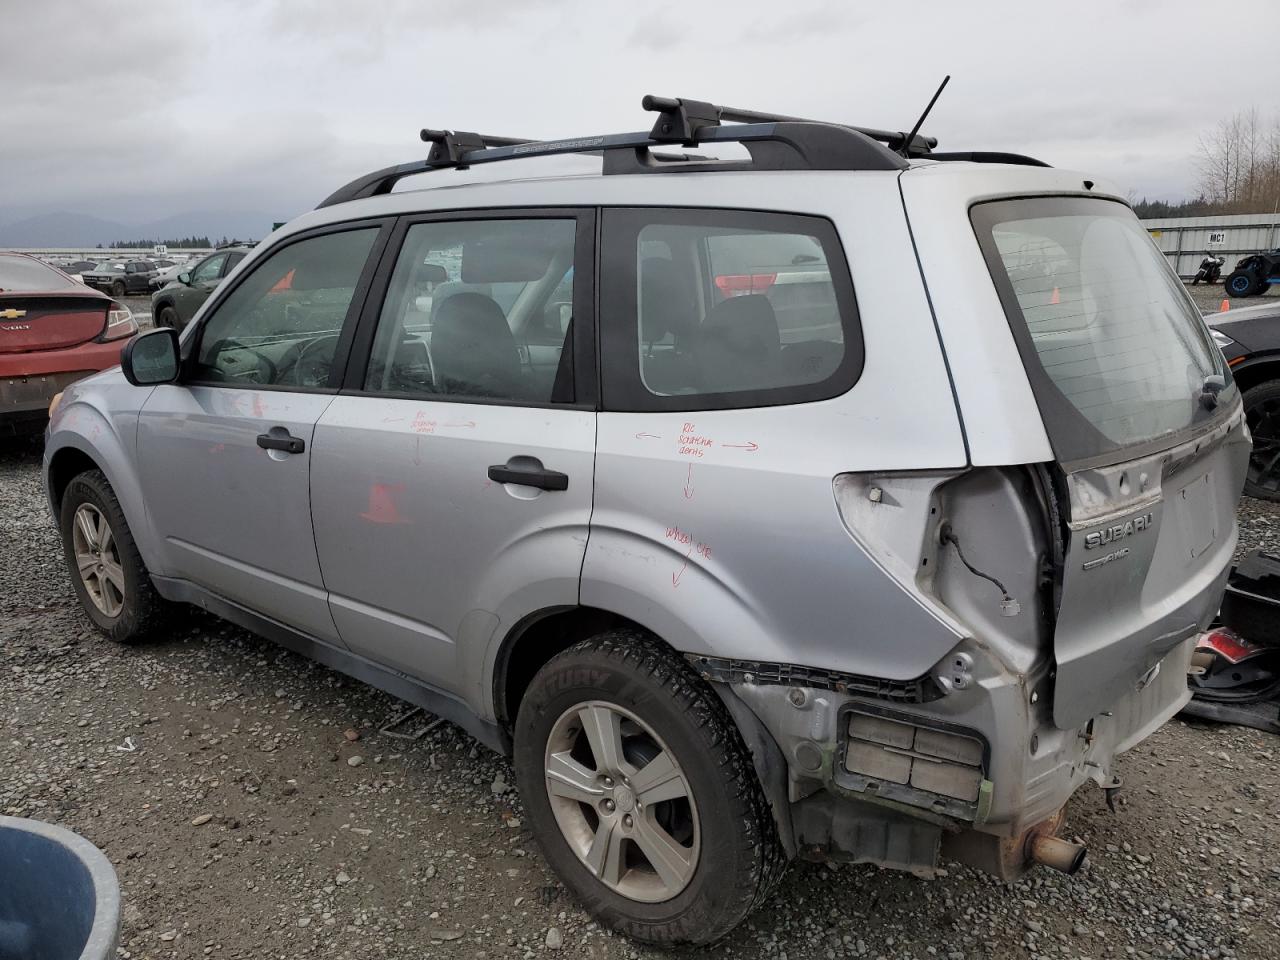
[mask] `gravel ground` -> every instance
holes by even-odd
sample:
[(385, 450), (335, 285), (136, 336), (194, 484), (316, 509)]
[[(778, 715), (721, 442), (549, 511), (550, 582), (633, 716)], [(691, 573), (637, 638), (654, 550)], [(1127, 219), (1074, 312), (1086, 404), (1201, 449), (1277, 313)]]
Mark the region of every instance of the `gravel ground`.
[(1203, 284), (1195, 285), (1186, 284), (1187, 289), (1202, 311), (1214, 313), (1219, 312), (1223, 300), (1228, 299), (1232, 309), (1269, 303), (1280, 303), (1280, 287), (1273, 287), (1263, 296), (1244, 299), (1232, 299), (1228, 297), (1221, 283), (1211, 286)]
[[(412, 744), (376, 732), (403, 704), (193, 610), (166, 640), (133, 649), (114, 646), (95, 635), (75, 604), (40, 488), (38, 452), (25, 445), (0, 452), (0, 812), (62, 823), (104, 848), (120, 875), (124, 902), (122, 958), (203, 958), (658, 957), (667, 955), (611, 935), (589, 919), (550, 874), (525, 826), (510, 766), (447, 723)], [(1117, 815), (1106, 811), (1101, 792), (1090, 785), (1071, 802), (1068, 834), (1091, 845), (1091, 864), (1074, 879), (1041, 870), (1007, 886), (959, 866), (932, 883), (863, 866), (795, 865), (772, 902), (719, 945), (696, 953), (716, 957), (816, 958), (1279, 957), (1280, 738), (1240, 729), (1174, 721), (1129, 755), (1120, 767), (1127, 786)], [(1240, 510), (1246, 544), (1274, 544), (1280, 509), (1250, 500)]]

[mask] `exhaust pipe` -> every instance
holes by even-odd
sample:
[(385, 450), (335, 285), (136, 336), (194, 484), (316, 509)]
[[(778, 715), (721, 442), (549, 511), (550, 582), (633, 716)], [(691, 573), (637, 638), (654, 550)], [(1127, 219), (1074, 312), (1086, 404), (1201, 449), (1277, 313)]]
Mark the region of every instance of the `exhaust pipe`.
[(1071, 842), (1050, 834), (1038, 833), (1032, 836), (1028, 850), (1029, 859), (1033, 862), (1059, 871), (1072, 876), (1079, 870), (1087, 856), (1087, 849), (1084, 845)]

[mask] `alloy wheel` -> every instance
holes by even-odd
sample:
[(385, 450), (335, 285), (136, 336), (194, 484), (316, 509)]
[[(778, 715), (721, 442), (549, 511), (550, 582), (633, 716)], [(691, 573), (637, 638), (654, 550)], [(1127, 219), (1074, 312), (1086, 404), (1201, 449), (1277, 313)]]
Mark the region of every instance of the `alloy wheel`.
[(116, 618), (123, 609), (125, 597), (125, 578), (115, 539), (106, 517), (94, 504), (84, 503), (75, 512), (72, 528), (73, 551), (79, 575), (89, 597), (97, 609), (107, 617)]
[(545, 783), (553, 814), (568, 845), (592, 874), (614, 892), (634, 900), (654, 903), (672, 899), (688, 886), (698, 865), (700, 840), (697, 811), (690, 784), (673, 753), (649, 726), (625, 708), (601, 700), (577, 704), (563, 713), (552, 728), (545, 752)]

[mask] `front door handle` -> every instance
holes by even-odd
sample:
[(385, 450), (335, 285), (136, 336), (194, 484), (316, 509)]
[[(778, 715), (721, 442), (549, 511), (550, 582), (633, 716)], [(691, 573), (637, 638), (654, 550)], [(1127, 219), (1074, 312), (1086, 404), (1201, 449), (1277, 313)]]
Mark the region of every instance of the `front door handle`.
[(487, 473), (490, 480), (505, 484), (519, 484), (551, 491), (562, 491), (568, 488), (568, 476), (564, 473), (543, 468), (522, 469), (505, 464), (489, 465)]
[(271, 450), (280, 450), (292, 454), (302, 453), (305, 449), (305, 443), (303, 439), (288, 435), (262, 434), (257, 436), (256, 443), (261, 448)]

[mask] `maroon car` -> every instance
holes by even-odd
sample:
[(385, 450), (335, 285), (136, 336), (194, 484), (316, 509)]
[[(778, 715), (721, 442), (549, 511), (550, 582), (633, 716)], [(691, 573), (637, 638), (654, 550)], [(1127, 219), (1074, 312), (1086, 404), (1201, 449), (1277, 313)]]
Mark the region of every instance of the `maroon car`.
[(119, 363), (122, 344), (139, 329), (128, 308), (34, 258), (22, 254), (0, 253), (0, 435), (42, 430), (51, 398), (76, 380)]

